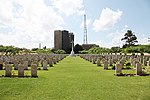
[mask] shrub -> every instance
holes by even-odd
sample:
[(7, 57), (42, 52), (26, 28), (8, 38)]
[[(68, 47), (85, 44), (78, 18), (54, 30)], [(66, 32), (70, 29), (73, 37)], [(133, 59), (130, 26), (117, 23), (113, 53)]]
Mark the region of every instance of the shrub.
[(131, 63), (129, 62), (125, 64), (127, 65), (125, 66), (131, 66)]
[(115, 70), (115, 66), (116, 65), (112, 66), (112, 70)]
[(125, 69), (131, 69), (131, 66), (126, 66)]

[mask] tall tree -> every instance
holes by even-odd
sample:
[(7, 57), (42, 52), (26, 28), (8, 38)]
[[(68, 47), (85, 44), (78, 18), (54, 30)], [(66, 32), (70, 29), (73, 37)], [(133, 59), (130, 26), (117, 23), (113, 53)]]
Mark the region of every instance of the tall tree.
[(127, 30), (127, 31), (124, 36), (125, 37), (121, 39), (121, 41), (125, 40), (125, 45), (123, 45), (124, 49), (126, 47), (129, 47), (135, 45), (135, 43), (139, 42), (137, 41), (137, 37), (135, 36), (131, 30)]

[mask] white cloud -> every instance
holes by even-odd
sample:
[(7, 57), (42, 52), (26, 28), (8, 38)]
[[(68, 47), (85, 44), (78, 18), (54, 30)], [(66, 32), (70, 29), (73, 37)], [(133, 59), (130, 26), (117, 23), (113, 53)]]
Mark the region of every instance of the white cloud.
[(83, 4), (83, 0), (52, 0), (54, 7), (58, 9), (60, 13), (61, 12), (62, 12), (67, 16), (71, 16), (69, 15), (77, 14), (81, 15), (82, 14), (83, 16), (84, 13), (83, 6), (84, 8)]
[[(0, 44), (5, 45), (13, 45), (21, 47), (31, 48), (34, 47), (38, 47), (38, 43), (42, 43), (43, 46), (53, 47), (53, 36), (54, 32), (52, 32), (56, 29), (63, 28), (61, 27), (65, 24), (63, 18), (56, 12), (55, 12), (53, 7), (52, 6), (48, 6), (44, 4), (44, 0), (10, 0), (12, 1), (5, 0), (1, 0), (0, 3), (0, 40), (1, 40)], [(10, 32), (6, 34), (5, 30), (1, 31), (1, 28), (7, 28), (12, 30)]]
[(107, 36), (109, 39), (110, 37), (111, 42), (107, 45), (110, 47), (113, 47), (118, 46), (123, 47), (121, 46), (125, 43), (124, 42), (120, 40), (124, 37), (124, 35), (126, 32), (128, 28), (128, 26), (126, 25), (120, 30), (116, 30), (116, 32), (109, 33)]
[(104, 9), (103, 9), (101, 13), (100, 18), (95, 20), (93, 23), (93, 30), (96, 32), (103, 31), (101, 30), (106, 30), (114, 26), (118, 21), (120, 19), (123, 12), (119, 10), (115, 11), (112, 10), (108, 8)]
[[(110, 47), (118, 46), (123, 47), (121, 46), (125, 43), (124, 42), (120, 40), (124, 37), (124, 34), (128, 31), (126, 30), (130, 30), (126, 24), (123, 29), (119, 30), (115, 31), (117, 32), (110, 33), (106, 36), (109, 38), (111, 38), (111, 42), (109, 43)], [(138, 36), (135, 34), (137, 36), (138, 44), (148, 44), (148, 38), (143, 34), (140, 36)]]
[(101, 40), (97, 40), (99, 41), (93, 41), (89, 43), (91, 44), (95, 44), (100, 46), (101, 47), (105, 47), (101, 44), (103, 44)]
[(148, 37), (143, 36), (141, 37), (137, 37), (138, 43), (139, 44), (148, 44), (148, 39), (149, 41)]

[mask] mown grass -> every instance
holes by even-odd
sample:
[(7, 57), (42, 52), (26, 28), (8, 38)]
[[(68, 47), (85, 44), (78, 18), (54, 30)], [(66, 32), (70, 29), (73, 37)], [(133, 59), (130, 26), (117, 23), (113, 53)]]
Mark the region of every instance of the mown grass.
[[(150, 76), (134, 76), (130, 77), (126, 76), (125, 77), (121, 76), (120, 77), (116, 76), (114, 76), (114, 70), (103, 70), (103, 67), (97, 67), (96, 64), (93, 64), (78, 57), (68, 57), (64, 59), (64, 60), (57, 64), (53, 67), (49, 67), (47, 71), (43, 70), (39, 70), (38, 73), (39, 78), (7, 78), (1, 77), (0, 80), (0, 100), (33, 100), (87, 100), (149, 100), (150, 98)], [(0, 75), (5, 73), (3, 72), (5, 71), (0, 71)]]

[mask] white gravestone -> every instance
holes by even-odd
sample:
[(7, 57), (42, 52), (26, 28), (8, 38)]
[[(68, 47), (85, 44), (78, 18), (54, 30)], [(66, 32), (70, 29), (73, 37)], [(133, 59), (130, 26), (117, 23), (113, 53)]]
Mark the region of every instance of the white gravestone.
[(28, 61), (24, 61), (23, 63), (25, 71), (26, 70), (28, 70)]
[(45, 59), (43, 62), (43, 70), (47, 70), (47, 61)]
[(117, 74), (121, 74), (122, 72), (122, 64), (118, 63), (120, 64), (116, 64), (115, 69), (115, 73)]
[(104, 70), (108, 70), (108, 61), (106, 59), (104, 62)]
[(101, 66), (100, 61), (100, 57), (98, 57), (97, 62), (97, 66)]
[(5, 76), (7, 77), (11, 77), (11, 74), (12, 68), (11, 64), (6, 64), (5, 67)]
[(37, 77), (37, 64), (32, 64), (31, 67), (31, 77)]
[(141, 75), (142, 73), (142, 64), (138, 63), (136, 65), (136, 75)]
[(19, 64), (18, 69), (18, 77), (24, 77), (24, 68), (23, 64)]

